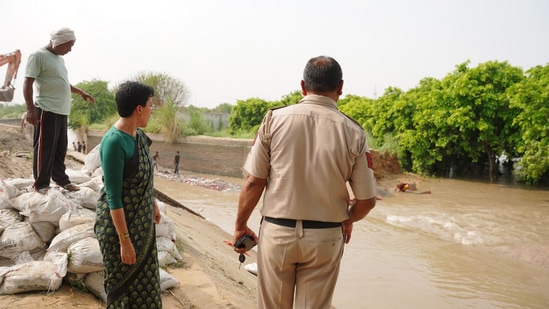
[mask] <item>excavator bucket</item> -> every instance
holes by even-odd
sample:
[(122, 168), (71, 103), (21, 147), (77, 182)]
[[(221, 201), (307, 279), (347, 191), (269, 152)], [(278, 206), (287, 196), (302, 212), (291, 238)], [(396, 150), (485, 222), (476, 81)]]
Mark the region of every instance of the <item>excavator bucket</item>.
[(12, 82), (17, 75), (18, 70), (21, 59), (21, 53), (19, 49), (13, 52), (6, 54), (0, 54), (0, 66), (3, 66), (4, 64), (8, 64), (4, 84), (0, 88), (0, 101), (5, 102), (10, 102), (13, 100), (15, 88), (13, 87)]
[(0, 102), (10, 102), (13, 100), (15, 88), (10, 85), (11, 86), (0, 88)]

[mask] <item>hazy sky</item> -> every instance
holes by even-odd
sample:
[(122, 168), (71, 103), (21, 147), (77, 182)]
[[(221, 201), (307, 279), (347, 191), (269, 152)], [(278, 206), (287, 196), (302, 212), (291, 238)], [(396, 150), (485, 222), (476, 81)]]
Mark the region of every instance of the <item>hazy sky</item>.
[[(299, 88), (303, 67), (309, 58), (320, 55), (332, 56), (341, 64), (345, 80), (344, 93), (373, 98), (376, 92), (379, 97), (389, 85), (406, 90), (416, 86), (424, 77), (442, 78), (454, 70), (456, 65), (471, 60), (470, 67), (492, 60), (505, 61), (524, 69), (549, 63), (549, 0), (316, 0), (160, 0), (154, 1), (98, 0), (92, 1), (70, 0), (2, 0), (0, 54), (19, 49), (23, 52), (23, 59), (15, 85), (17, 89), (14, 102), (23, 104), (22, 87), (27, 57), (33, 51), (47, 44), (52, 30), (62, 27), (72, 28), (78, 38), (72, 52), (64, 56), (72, 84), (97, 79), (109, 81), (110, 86), (130, 78), (141, 72), (166, 73), (183, 82), (190, 92), (189, 104), (211, 108), (223, 103), (236, 104), (237, 100), (257, 97), (267, 100), (276, 100)], [(0, 68), (2, 81), (5, 73), (5, 66)]]

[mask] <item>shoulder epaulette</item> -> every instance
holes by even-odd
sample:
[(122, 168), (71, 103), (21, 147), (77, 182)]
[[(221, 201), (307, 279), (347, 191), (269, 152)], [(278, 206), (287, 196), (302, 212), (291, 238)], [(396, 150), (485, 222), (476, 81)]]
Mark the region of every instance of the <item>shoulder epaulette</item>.
[(356, 124), (362, 129), (363, 129), (361, 124), (351, 117), (340, 111), (342, 114)]
[(260, 135), (260, 138), (262, 142), (266, 145), (270, 146), (271, 135), (270, 134), (270, 123), (272, 116), (272, 112), (275, 110), (283, 108), (290, 106), (290, 105), (286, 106), (281, 106), (269, 108), (265, 116), (264, 115), (263, 123), (260, 129), (262, 129), (262, 135)]

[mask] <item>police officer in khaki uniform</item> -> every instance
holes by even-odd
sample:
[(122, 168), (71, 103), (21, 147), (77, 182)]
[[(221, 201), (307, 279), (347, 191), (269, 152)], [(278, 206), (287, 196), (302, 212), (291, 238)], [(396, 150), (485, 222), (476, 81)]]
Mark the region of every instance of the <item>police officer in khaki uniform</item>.
[[(309, 60), (305, 68), (301, 87), (304, 98), (297, 104), (269, 111), (265, 117), (244, 166), (246, 176), (240, 195), (234, 235), (234, 242), (244, 235), (250, 235), (258, 245), (258, 308), (278, 309), (291, 308), (330, 308), (344, 246), (350, 239), (353, 223), (364, 218), (375, 205), (376, 182), (373, 173), (371, 157), (363, 129), (355, 122), (337, 110), (337, 102), (342, 92), (343, 83), (341, 66), (332, 58), (321, 56)], [(259, 239), (246, 223), (264, 191)], [(346, 185), (348, 181), (356, 198), (355, 202), (349, 205), (349, 193)], [(234, 248), (241, 254), (245, 249)]]

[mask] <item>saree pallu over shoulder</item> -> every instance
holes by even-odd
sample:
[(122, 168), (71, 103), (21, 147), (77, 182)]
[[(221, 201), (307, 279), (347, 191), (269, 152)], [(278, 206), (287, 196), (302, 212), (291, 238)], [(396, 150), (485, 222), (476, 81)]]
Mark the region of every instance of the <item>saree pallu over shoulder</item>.
[(154, 177), (152, 160), (150, 156), (148, 138), (142, 130), (138, 129), (136, 137), (136, 145), (138, 149), (134, 153), (139, 157), (137, 170), (123, 180), (122, 192), (124, 213), (129, 234), (136, 253), (136, 264), (132, 265), (122, 264), (120, 256), (120, 246), (117, 232), (110, 216), (110, 211), (106, 193), (104, 187), (101, 191), (97, 206), (95, 233), (99, 242), (102, 253), (105, 273), (104, 284), (107, 295), (107, 308), (162, 308), (154, 218), (154, 192), (153, 185)]

